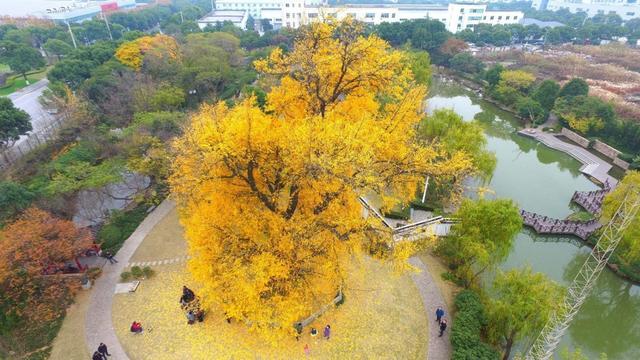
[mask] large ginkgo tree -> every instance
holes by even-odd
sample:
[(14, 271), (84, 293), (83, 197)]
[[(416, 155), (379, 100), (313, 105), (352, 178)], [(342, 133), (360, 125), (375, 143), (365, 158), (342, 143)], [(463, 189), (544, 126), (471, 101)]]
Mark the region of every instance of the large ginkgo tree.
[(191, 255), (190, 268), (193, 275), (202, 285), (203, 301), (222, 309), (228, 316), (244, 321), (260, 333), (283, 334), (294, 331), (293, 324), (329, 302), (342, 287), (347, 264), (358, 254), (364, 253), (383, 258), (393, 257), (394, 253), (390, 238), (375, 220), (364, 218), (359, 196), (377, 194), (384, 208), (411, 201), (427, 177), (453, 177), (473, 173), (473, 163), (464, 151), (452, 153), (445, 151), (435, 142), (421, 142), (415, 132), (422, 117), (426, 88), (414, 81), (409, 54), (389, 48), (387, 43), (374, 35), (365, 36), (357, 23), (347, 20), (340, 22), (316, 23), (302, 29), (293, 49), (288, 54), (276, 48), (268, 58), (256, 62), (255, 66), (266, 83), (275, 84), (268, 92), (266, 106), (262, 110), (250, 96), (231, 108), (223, 103), (201, 107), (182, 137), (175, 142), (176, 153), (171, 184), (185, 228)]

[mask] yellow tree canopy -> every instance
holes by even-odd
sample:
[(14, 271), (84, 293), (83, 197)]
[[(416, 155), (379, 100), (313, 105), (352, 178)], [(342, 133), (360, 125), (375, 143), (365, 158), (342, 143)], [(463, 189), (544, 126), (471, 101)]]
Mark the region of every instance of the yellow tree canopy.
[(414, 83), (406, 53), (390, 49), (389, 45), (374, 35), (364, 37), (358, 25), (347, 21), (339, 23), (316, 23), (305, 29), (289, 55), (275, 49), (268, 59), (256, 62), (256, 68), (265, 76), (276, 76), (279, 82), (269, 93), (265, 112), (257, 106), (254, 98), (247, 98), (232, 109), (222, 103), (204, 106), (175, 146), (177, 152), (170, 181), (179, 206), (192, 256), (190, 267), (195, 277), (202, 282), (204, 300), (221, 307), (229, 316), (247, 321), (253, 329), (272, 334), (294, 331), (292, 324), (310, 314), (335, 296), (342, 283), (344, 265), (351, 253), (363, 251), (381, 256), (389, 255), (389, 240), (372, 220), (364, 220), (357, 196), (374, 193), (381, 195), (386, 206), (411, 200), (425, 176), (453, 176), (468, 172), (472, 161), (462, 153), (447, 157), (436, 145), (422, 146), (416, 141), (416, 127), (423, 115), (422, 105), (426, 89)]
[(172, 37), (162, 34), (158, 34), (153, 36), (144, 36), (129, 42), (126, 42), (119, 46), (115, 53), (115, 57), (122, 63), (139, 71), (142, 67), (145, 56), (150, 54), (160, 58), (166, 57), (170, 60), (175, 60), (179, 59), (179, 49), (176, 40)]

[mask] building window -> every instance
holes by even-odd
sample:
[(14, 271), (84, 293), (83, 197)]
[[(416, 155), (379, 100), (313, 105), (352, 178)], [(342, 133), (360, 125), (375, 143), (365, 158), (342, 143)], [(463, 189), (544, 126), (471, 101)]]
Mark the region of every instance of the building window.
[(459, 16), (458, 19), (460, 21), (464, 20), (463, 19), (463, 16)]
[(381, 18), (389, 18), (389, 13), (382, 13), (381, 16)]
[(514, 18), (512, 19), (517, 20), (518, 18), (518, 16), (514, 16)]
[(374, 18), (375, 16), (375, 14), (373, 13), (366, 13), (365, 16), (365, 18)]
[(464, 13), (464, 8), (461, 8), (460, 11), (460, 13)]
[(486, 20), (486, 16), (485, 17), (484, 15), (483, 20)]
[(490, 20), (494, 20), (494, 16), (492, 16), (491, 15)]
[(480, 16), (469, 16), (468, 19), (470, 21), (479, 21), (483, 18)]
[(626, 15), (629, 16), (635, 16), (635, 12), (627, 12)]
[(498, 16), (498, 20), (502, 20), (502, 16)]
[(506, 20), (510, 20), (510, 16), (506, 16)]
[(289, 3), (286, 3), (285, 6), (286, 7), (288, 8), (290, 5)]
[(310, 18), (317, 18), (318, 14), (314, 13), (309, 13), (308, 16)]
[(391, 15), (392, 18), (395, 18), (396, 16), (395, 12), (394, 14), (393, 12)]
[(288, 12), (286, 15), (287, 20), (288, 19), (290, 18), (290, 14)]

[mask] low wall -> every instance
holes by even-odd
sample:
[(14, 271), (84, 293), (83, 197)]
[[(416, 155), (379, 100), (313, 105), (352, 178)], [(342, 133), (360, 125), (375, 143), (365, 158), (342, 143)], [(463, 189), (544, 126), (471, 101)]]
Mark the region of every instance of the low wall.
[(590, 143), (591, 142), (587, 139), (568, 129), (563, 127), (560, 134), (566, 137), (580, 146), (584, 148), (588, 148)]
[(613, 160), (617, 159), (619, 154), (621, 153), (621, 152), (614, 148), (604, 143), (599, 140), (595, 140), (593, 146), (594, 149), (609, 158)]
[(619, 158), (615, 158), (614, 160), (613, 158), (613, 164), (616, 165), (625, 170), (628, 170), (630, 165), (629, 163)]

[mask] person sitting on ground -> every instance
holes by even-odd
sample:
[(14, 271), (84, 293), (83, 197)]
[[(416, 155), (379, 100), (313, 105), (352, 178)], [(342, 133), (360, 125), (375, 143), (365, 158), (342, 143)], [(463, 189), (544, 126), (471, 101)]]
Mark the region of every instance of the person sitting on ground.
[(143, 329), (140, 323), (135, 321), (133, 321), (133, 322), (130, 329), (131, 331), (132, 332), (137, 334), (143, 332)]
[(92, 360), (102, 360), (104, 359), (102, 354), (97, 351), (95, 351), (92, 356)]
[(183, 297), (186, 302), (190, 302), (194, 300), (195, 299), (195, 295), (193, 291), (187, 287), (185, 286), (183, 286)]
[(193, 311), (188, 311), (186, 315), (187, 317), (188, 323), (189, 325), (193, 325), (196, 319), (196, 317)]
[(204, 318), (204, 311), (200, 309), (196, 311), (195, 316), (198, 321), (199, 322), (203, 322)]
[(316, 328), (311, 328), (310, 333), (311, 336), (314, 337), (319, 333), (317, 331)]

